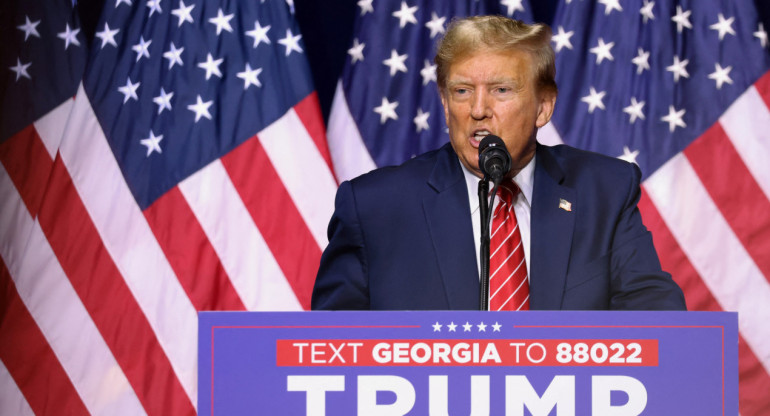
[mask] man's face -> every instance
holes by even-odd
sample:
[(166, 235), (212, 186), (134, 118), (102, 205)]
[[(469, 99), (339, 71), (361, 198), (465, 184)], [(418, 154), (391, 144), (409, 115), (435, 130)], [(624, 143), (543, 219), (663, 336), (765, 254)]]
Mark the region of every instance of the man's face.
[(440, 92), (452, 146), (463, 164), (478, 176), (483, 176), (478, 167), (478, 146), (486, 134), (495, 134), (504, 141), (513, 161), (513, 167), (507, 176), (512, 177), (534, 157), (537, 128), (544, 126), (550, 119), (555, 103), (555, 93), (548, 91), (537, 91), (534, 75), (533, 59), (529, 53), (524, 51), (495, 51), (483, 49), (455, 61), (448, 69), (446, 87)]

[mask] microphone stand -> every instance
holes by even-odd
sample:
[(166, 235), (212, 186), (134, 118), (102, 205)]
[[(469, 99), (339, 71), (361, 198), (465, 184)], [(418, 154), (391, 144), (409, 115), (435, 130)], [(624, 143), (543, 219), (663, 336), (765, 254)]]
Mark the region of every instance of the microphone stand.
[[(479, 181), (478, 192), (479, 197), (480, 215), (480, 247), (479, 251), (480, 263), (480, 310), (485, 311), (489, 309), (489, 287), (490, 247), (490, 230), (489, 230), (491, 215), (490, 211), (488, 194), (489, 188), (489, 179), (486, 175), (483, 179)], [(494, 196), (497, 190), (498, 184), (493, 182), (493, 191), (492, 195)]]

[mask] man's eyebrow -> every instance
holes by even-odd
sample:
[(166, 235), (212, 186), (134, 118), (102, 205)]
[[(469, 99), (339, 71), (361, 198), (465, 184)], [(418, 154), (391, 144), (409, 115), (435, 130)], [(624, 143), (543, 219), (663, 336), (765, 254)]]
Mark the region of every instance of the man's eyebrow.
[[(484, 84), (486, 85), (511, 84), (518, 85), (517, 79), (505, 77), (507, 78), (500, 78), (490, 80)], [(465, 79), (457, 79), (453, 80), (448, 80), (446, 83), (447, 87), (452, 87), (458, 85), (468, 84), (472, 84), (471, 80)]]
[(453, 80), (448, 80), (446, 84), (448, 88), (449, 87), (453, 87), (457, 85), (466, 84), (470, 84), (470, 81), (469, 81), (465, 79), (457, 79)]

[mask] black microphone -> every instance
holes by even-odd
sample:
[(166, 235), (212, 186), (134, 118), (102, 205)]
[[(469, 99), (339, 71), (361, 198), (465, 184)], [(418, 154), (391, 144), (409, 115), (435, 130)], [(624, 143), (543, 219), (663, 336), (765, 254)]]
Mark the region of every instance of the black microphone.
[(504, 142), (500, 137), (493, 135), (488, 135), (480, 142), (479, 149), (479, 167), (484, 175), (484, 179), (490, 179), (494, 184), (498, 184), (505, 175), (510, 170), (512, 162), (511, 157), (505, 146)]

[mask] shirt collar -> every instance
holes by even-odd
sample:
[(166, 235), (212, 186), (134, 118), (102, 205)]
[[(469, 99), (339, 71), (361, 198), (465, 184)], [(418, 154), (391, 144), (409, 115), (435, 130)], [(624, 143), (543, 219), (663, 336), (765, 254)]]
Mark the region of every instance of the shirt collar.
[[(524, 203), (531, 207), (532, 196), (534, 187), (534, 174), (536, 159), (535, 155), (526, 166), (513, 178), (514, 182), (518, 185), (521, 191), (520, 195), (524, 197)], [(471, 213), (475, 213), (479, 209), (478, 188), (479, 178), (468, 169), (460, 162), (468, 190)]]

